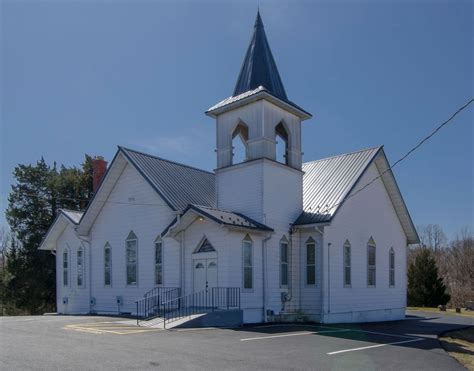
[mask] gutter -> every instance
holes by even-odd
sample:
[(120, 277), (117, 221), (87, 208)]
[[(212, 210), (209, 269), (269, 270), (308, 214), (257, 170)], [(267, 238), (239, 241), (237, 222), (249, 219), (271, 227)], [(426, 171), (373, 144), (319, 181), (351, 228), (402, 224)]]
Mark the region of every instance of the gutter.
[(293, 235), (296, 231), (290, 225), (289, 234), (289, 241), (288, 262), (288, 290), (289, 294), (286, 299), (286, 303), (292, 300), (293, 294), (293, 274), (292, 276), (293, 268)]

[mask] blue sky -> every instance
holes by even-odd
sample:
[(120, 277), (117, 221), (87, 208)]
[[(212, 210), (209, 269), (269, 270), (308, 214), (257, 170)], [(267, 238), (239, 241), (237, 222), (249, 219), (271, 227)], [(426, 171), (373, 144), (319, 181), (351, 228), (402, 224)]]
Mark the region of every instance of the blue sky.
[[(0, 210), (4, 210), (13, 168), (17, 163), (33, 163), (43, 155), (47, 161), (75, 165), (81, 164), (85, 153), (112, 158), (119, 144), (210, 170), (215, 166), (215, 143), (214, 122), (203, 113), (207, 108), (231, 94), (250, 38), (258, 4), (269, 41), (289, 98), (313, 114), (314, 118), (303, 124), (304, 160), (311, 160), (382, 144), (392, 163), (473, 95), (473, 6), (471, 1), (272, 1), (48, 1), (5, 1), (1, 3), (1, 45)], [(394, 171), (416, 225), (439, 223), (451, 238), (463, 225), (473, 226), (473, 126), (474, 110), (472, 106)]]

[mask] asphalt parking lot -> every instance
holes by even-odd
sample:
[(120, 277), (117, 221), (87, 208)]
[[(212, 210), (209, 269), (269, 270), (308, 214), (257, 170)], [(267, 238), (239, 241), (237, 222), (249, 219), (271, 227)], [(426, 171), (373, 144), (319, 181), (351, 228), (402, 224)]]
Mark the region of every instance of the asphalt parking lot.
[(442, 349), (437, 339), (437, 334), (450, 330), (474, 325), (473, 318), (418, 312), (404, 321), (358, 325), (271, 325), (248, 327), (236, 329), (198, 329), (169, 331), (135, 326), (133, 321), (110, 317), (78, 316), (0, 317), (0, 370), (35, 370), (160, 369), (199, 369), (214, 370), (237, 369), (306, 369), (329, 370), (339, 369), (366, 370), (464, 370), (461, 366)]

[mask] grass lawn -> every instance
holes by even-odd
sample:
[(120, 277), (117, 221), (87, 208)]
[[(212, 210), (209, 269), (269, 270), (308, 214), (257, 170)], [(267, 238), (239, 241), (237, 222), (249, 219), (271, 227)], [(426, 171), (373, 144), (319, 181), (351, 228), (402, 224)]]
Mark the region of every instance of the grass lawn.
[(469, 370), (474, 371), (474, 327), (472, 327), (462, 330), (449, 332), (440, 337), (440, 340), (443, 346), (448, 353), (455, 358)]
[(447, 309), (446, 312), (440, 312), (438, 308), (428, 307), (407, 307), (407, 310), (418, 311), (431, 312), (435, 312), (439, 313), (446, 314), (461, 316), (473, 317), (474, 319), (474, 311), (467, 311), (463, 309), (461, 313), (459, 314), (455, 312), (455, 309)]

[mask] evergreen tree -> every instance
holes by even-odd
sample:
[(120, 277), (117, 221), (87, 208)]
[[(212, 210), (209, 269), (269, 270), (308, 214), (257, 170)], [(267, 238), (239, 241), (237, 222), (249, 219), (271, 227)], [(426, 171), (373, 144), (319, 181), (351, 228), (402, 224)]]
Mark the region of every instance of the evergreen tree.
[(14, 252), (8, 255), (7, 275), (9, 281), (4, 284), (6, 300), (17, 308), (33, 314), (54, 310), (55, 304), (55, 260), (53, 255), (49, 252), (38, 250), (39, 245), (56, 216), (59, 208), (65, 208), (75, 210), (80, 210), (84, 208), (92, 192), (91, 158), (87, 155), (81, 169), (60, 166), (59, 172), (55, 163), (52, 167), (47, 165), (43, 158), (34, 165), (18, 165), (13, 172), (16, 181), (8, 197), (8, 207), (6, 211), (6, 217), (11, 229), (19, 243)]
[(434, 258), (429, 248), (422, 248), (415, 258), (414, 262), (411, 263), (408, 269), (408, 305), (412, 306), (433, 307), (440, 305), (444, 305), (449, 301), (450, 297), (446, 292), (446, 287), (438, 274), (438, 269)]

